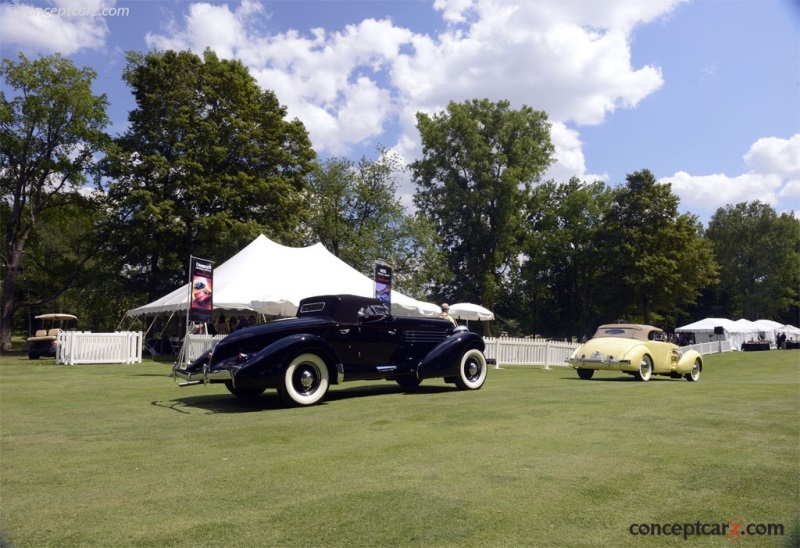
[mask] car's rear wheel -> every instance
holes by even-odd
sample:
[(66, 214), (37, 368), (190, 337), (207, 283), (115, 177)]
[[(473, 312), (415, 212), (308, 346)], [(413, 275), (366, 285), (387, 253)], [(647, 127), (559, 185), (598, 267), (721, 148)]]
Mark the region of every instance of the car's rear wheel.
[(229, 392), (238, 398), (243, 399), (252, 399), (257, 397), (261, 395), (265, 390), (265, 388), (247, 388), (235, 387), (231, 381), (226, 381), (225, 385)]
[(580, 379), (588, 380), (592, 378), (595, 370), (591, 369), (581, 368), (577, 368), (577, 373)]
[(481, 388), (486, 379), (487, 373), (487, 366), (485, 358), (482, 352), (476, 349), (470, 349), (462, 355), (459, 371), (459, 376), (454, 380), (457, 387), (463, 390), (475, 390)]
[(405, 376), (407, 377), (399, 377), (395, 379), (398, 385), (404, 388), (410, 389), (418, 387), (422, 380), (415, 377)]
[(312, 405), (322, 400), (329, 389), (329, 374), (327, 366), (323, 359), (314, 353), (305, 353), (297, 356), (292, 360), (284, 373), (283, 381), (278, 388), (279, 395), (288, 403), (292, 405), (305, 406)]
[(652, 359), (649, 355), (645, 355), (640, 359), (639, 368), (635, 375), (636, 379), (640, 381), (644, 382), (648, 381), (651, 377), (653, 369)]
[(700, 375), (701, 371), (701, 366), (699, 360), (696, 360), (690, 373), (685, 375), (686, 380), (691, 382), (695, 382), (699, 380)]

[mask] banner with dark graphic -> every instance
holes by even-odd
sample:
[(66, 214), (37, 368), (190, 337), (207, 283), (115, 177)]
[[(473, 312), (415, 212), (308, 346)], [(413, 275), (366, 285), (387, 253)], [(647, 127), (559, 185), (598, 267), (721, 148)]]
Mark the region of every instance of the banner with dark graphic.
[(375, 297), (383, 301), (387, 307), (391, 308), (392, 267), (376, 263), (375, 266), (375, 284)]
[(195, 257), (191, 257), (190, 272), (190, 296), (189, 321), (207, 323), (212, 321), (213, 303), (213, 262)]

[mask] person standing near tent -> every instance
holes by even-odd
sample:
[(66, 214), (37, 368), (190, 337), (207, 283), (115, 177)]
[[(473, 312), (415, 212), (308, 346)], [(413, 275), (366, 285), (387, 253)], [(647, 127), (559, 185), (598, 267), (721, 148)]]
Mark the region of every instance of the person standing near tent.
[(226, 335), (230, 332), (228, 323), (226, 318), (224, 314), (221, 314), (217, 321), (216, 327), (217, 333), (222, 335)]
[(441, 306), (442, 311), (440, 315), (441, 318), (449, 320), (454, 326), (457, 326), (457, 323), (453, 317), (449, 315), (449, 306), (447, 303), (443, 303)]

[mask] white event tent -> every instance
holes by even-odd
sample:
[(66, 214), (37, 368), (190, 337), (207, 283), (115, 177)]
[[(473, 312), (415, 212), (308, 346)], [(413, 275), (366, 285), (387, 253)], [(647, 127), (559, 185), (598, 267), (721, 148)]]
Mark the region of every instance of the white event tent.
[(714, 333), (715, 327), (722, 327), (724, 332), (721, 340), (729, 340), (733, 348), (737, 350), (741, 348), (742, 343), (757, 337), (757, 330), (743, 326), (731, 320), (723, 318), (708, 318), (675, 329), (676, 333), (692, 333), (696, 343), (701, 343), (715, 341), (720, 337)]
[(794, 326), (790, 324), (786, 324), (779, 328), (778, 331), (785, 334), (789, 340), (800, 340), (800, 328)]
[(766, 320), (752, 321), (741, 318), (743, 319), (736, 320), (735, 323), (748, 333), (749, 340), (764, 340), (774, 344), (776, 340), (776, 335), (773, 329), (766, 328), (761, 322)]
[(752, 322), (758, 326), (759, 326), (761, 332), (765, 334), (766, 339), (770, 341), (773, 344), (777, 344), (778, 335), (782, 332), (785, 332), (783, 324), (770, 320), (760, 319)]
[[(373, 280), (354, 269), (332, 254), (320, 243), (304, 248), (290, 248), (274, 242), (262, 234), (226, 262), (215, 267), (213, 283), (213, 302), (215, 310), (228, 310), (249, 311), (278, 316), (294, 316), (300, 300), (306, 297), (328, 294), (349, 294), (374, 297), (374, 284)], [(127, 316), (149, 315), (184, 310), (188, 309), (189, 291), (188, 283), (155, 301), (127, 312)], [(391, 291), (392, 313), (399, 316), (437, 316), (441, 311), (438, 305), (422, 302), (393, 291)]]
[(721, 340), (730, 340), (733, 348), (738, 350), (744, 342), (764, 339), (774, 345), (776, 341), (778, 333), (784, 332), (789, 336), (796, 333), (800, 337), (800, 330), (789, 325), (785, 326), (777, 322), (762, 319), (754, 321), (743, 319), (734, 321), (722, 318), (708, 318), (676, 329), (680, 333), (693, 333), (696, 343), (714, 341), (718, 339), (714, 334), (714, 327), (722, 326), (724, 333)]

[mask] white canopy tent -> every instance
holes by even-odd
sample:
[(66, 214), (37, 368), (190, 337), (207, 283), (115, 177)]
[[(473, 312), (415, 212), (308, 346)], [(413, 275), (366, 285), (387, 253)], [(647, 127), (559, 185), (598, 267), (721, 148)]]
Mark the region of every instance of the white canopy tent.
[(789, 324), (785, 324), (777, 331), (784, 333), (788, 339), (793, 340), (800, 340), (800, 328), (794, 326)]
[(736, 320), (736, 325), (740, 327), (746, 334), (746, 341), (756, 341), (763, 340), (771, 342), (773, 345), (775, 342), (775, 335), (774, 331), (765, 329), (766, 328), (758, 323), (751, 321), (741, 318), (743, 319)]
[(786, 326), (770, 320), (760, 320), (752, 321), (741, 319), (735, 321), (721, 318), (708, 318), (676, 329), (676, 332), (693, 333), (696, 342), (706, 342), (716, 340), (714, 333), (714, 327), (721, 326), (725, 331), (723, 340), (730, 340), (734, 349), (741, 349), (741, 343), (763, 339), (774, 345), (776, 342), (777, 334), (784, 331), (789, 337), (792, 332), (800, 338), (800, 330), (791, 326)]
[[(214, 269), (213, 302), (215, 310), (231, 310), (252, 311), (270, 315), (293, 316), (301, 299), (310, 296), (328, 294), (351, 294), (365, 296), (374, 296), (373, 280), (354, 269), (333, 255), (320, 243), (304, 248), (290, 248), (269, 240), (265, 235), (261, 235), (227, 261)], [(127, 312), (127, 316), (149, 315), (188, 309), (189, 291), (188, 283), (155, 301)], [(392, 291), (392, 312), (397, 315), (412, 316), (437, 316), (441, 311), (438, 305), (422, 302)]]
[(770, 320), (764, 319), (760, 319), (753, 322), (751, 322), (756, 324), (765, 330), (781, 330), (784, 326), (778, 322)]
[[(676, 333), (693, 333), (695, 342), (701, 343), (719, 340), (718, 337), (722, 337), (721, 340), (730, 340), (733, 348), (737, 350), (741, 348), (741, 344), (751, 339), (751, 330), (742, 326), (731, 320), (723, 318), (707, 318), (675, 329)], [(716, 327), (722, 327), (723, 331), (723, 335), (715, 335), (714, 331)]]
[(783, 332), (783, 324), (771, 320), (763, 319), (759, 319), (752, 322), (760, 328), (760, 332), (764, 333), (767, 340), (769, 340), (772, 344), (777, 345), (777, 341), (779, 333)]

